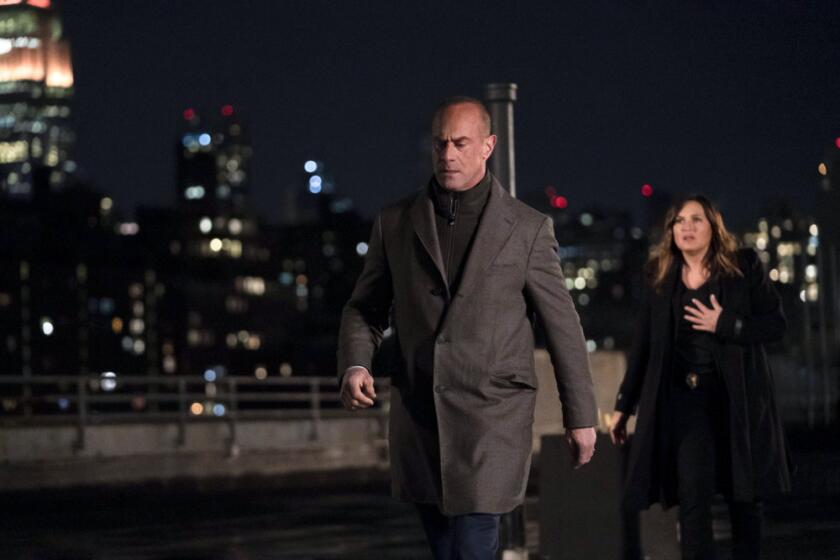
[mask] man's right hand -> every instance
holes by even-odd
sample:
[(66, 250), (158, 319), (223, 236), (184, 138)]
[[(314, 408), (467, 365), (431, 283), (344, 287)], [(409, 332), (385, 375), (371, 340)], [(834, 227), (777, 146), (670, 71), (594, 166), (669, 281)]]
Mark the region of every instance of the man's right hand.
[(343, 377), (340, 393), (341, 399), (346, 409), (351, 410), (364, 409), (373, 406), (376, 395), (374, 387), (374, 379), (365, 367), (348, 367)]

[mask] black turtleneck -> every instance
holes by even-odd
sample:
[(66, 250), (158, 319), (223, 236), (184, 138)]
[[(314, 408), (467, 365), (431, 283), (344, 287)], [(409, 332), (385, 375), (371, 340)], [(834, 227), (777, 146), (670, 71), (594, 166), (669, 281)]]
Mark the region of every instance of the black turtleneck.
[(430, 183), (430, 194), (434, 204), (436, 229), (450, 292), (455, 291), (460, 280), (465, 259), (471, 246), (478, 223), (487, 201), (492, 183), (490, 174), (486, 173), (483, 179), (475, 186), (467, 190), (458, 192), (446, 190), (440, 186), (434, 178)]

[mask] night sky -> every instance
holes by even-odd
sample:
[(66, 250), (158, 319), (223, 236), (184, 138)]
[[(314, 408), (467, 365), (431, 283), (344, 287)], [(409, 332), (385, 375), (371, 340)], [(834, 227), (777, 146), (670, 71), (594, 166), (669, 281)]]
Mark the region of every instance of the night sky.
[(350, 196), (364, 215), (416, 188), (429, 174), (420, 148), (430, 112), (439, 100), (451, 94), (481, 95), (485, 83), (509, 80), (518, 84), (520, 97), (515, 109), (518, 187), (521, 194), (553, 185), (568, 198), (572, 211), (591, 206), (638, 209), (643, 202), (638, 190), (644, 182), (669, 192), (702, 191), (717, 199), (733, 221), (756, 217), (769, 200), (783, 196), (804, 210), (812, 211), (820, 157), (840, 134), (840, 12), (835, 1), (709, 2), (578, 1), (526, 2), (187, 0), (100, 1), (66, 0), (60, 4), (74, 60), (79, 163), (95, 187), (113, 195), (119, 208), (130, 212), (135, 205), (174, 203), (175, 145), (182, 110), (233, 104), (250, 126), (254, 149), (252, 190), (255, 206), (271, 221), (280, 217), (284, 188), (304, 189), (301, 164), (309, 158), (324, 160), (340, 194)]

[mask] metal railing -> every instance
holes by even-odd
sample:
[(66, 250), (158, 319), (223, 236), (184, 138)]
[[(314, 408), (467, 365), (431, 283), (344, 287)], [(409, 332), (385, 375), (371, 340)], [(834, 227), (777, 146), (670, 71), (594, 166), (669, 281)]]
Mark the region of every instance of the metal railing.
[(75, 448), (84, 450), (86, 430), (90, 426), (123, 423), (174, 423), (178, 429), (177, 442), (179, 446), (185, 445), (188, 424), (202, 422), (225, 422), (229, 431), (228, 447), (233, 453), (237, 448), (237, 425), (242, 422), (261, 420), (311, 420), (310, 442), (318, 442), (321, 437), (323, 420), (349, 418), (372, 418), (380, 421), (379, 438), (385, 438), (389, 405), (388, 379), (378, 380), (378, 401), (374, 407), (363, 411), (349, 412), (342, 407), (336, 377), (267, 378), (262, 380), (249, 376), (225, 376), (211, 383), (201, 376), (123, 376), (108, 378), (97, 376), (6, 376), (0, 376), (0, 427), (9, 428), (19, 426), (75, 426), (77, 433)]

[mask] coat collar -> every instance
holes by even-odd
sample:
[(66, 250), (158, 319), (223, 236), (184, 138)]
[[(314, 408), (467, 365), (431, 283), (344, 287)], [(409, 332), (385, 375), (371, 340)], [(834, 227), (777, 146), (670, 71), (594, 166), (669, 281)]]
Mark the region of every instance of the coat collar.
[[(461, 295), (465, 295), (473, 288), (476, 281), (502, 248), (512, 232), (516, 220), (512, 208), (512, 198), (496, 178), (488, 172), (491, 181), (490, 190), (484, 210), (478, 224), (473, 243), (465, 262), (463, 274), (458, 291)], [(441, 283), (448, 289), (446, 273), (436, 231), (434, 211), (434, 205), (428, 194), (428, 189), (425, 185), (417, 194), (408, 211), (412, 225), (422, 245), (436, 267)]]
[(502, 249), (512, 233), (516, 221), (512, 205), (513, 199), (496, 178), (491, 176), (491, 184), (488, 199), (477, 228), (472, 246), (467, 257), (462, 278), (458, 290), (458, 295), (465, 296), (471, 292), (478, 280), (484, 276), (484, 272)]

